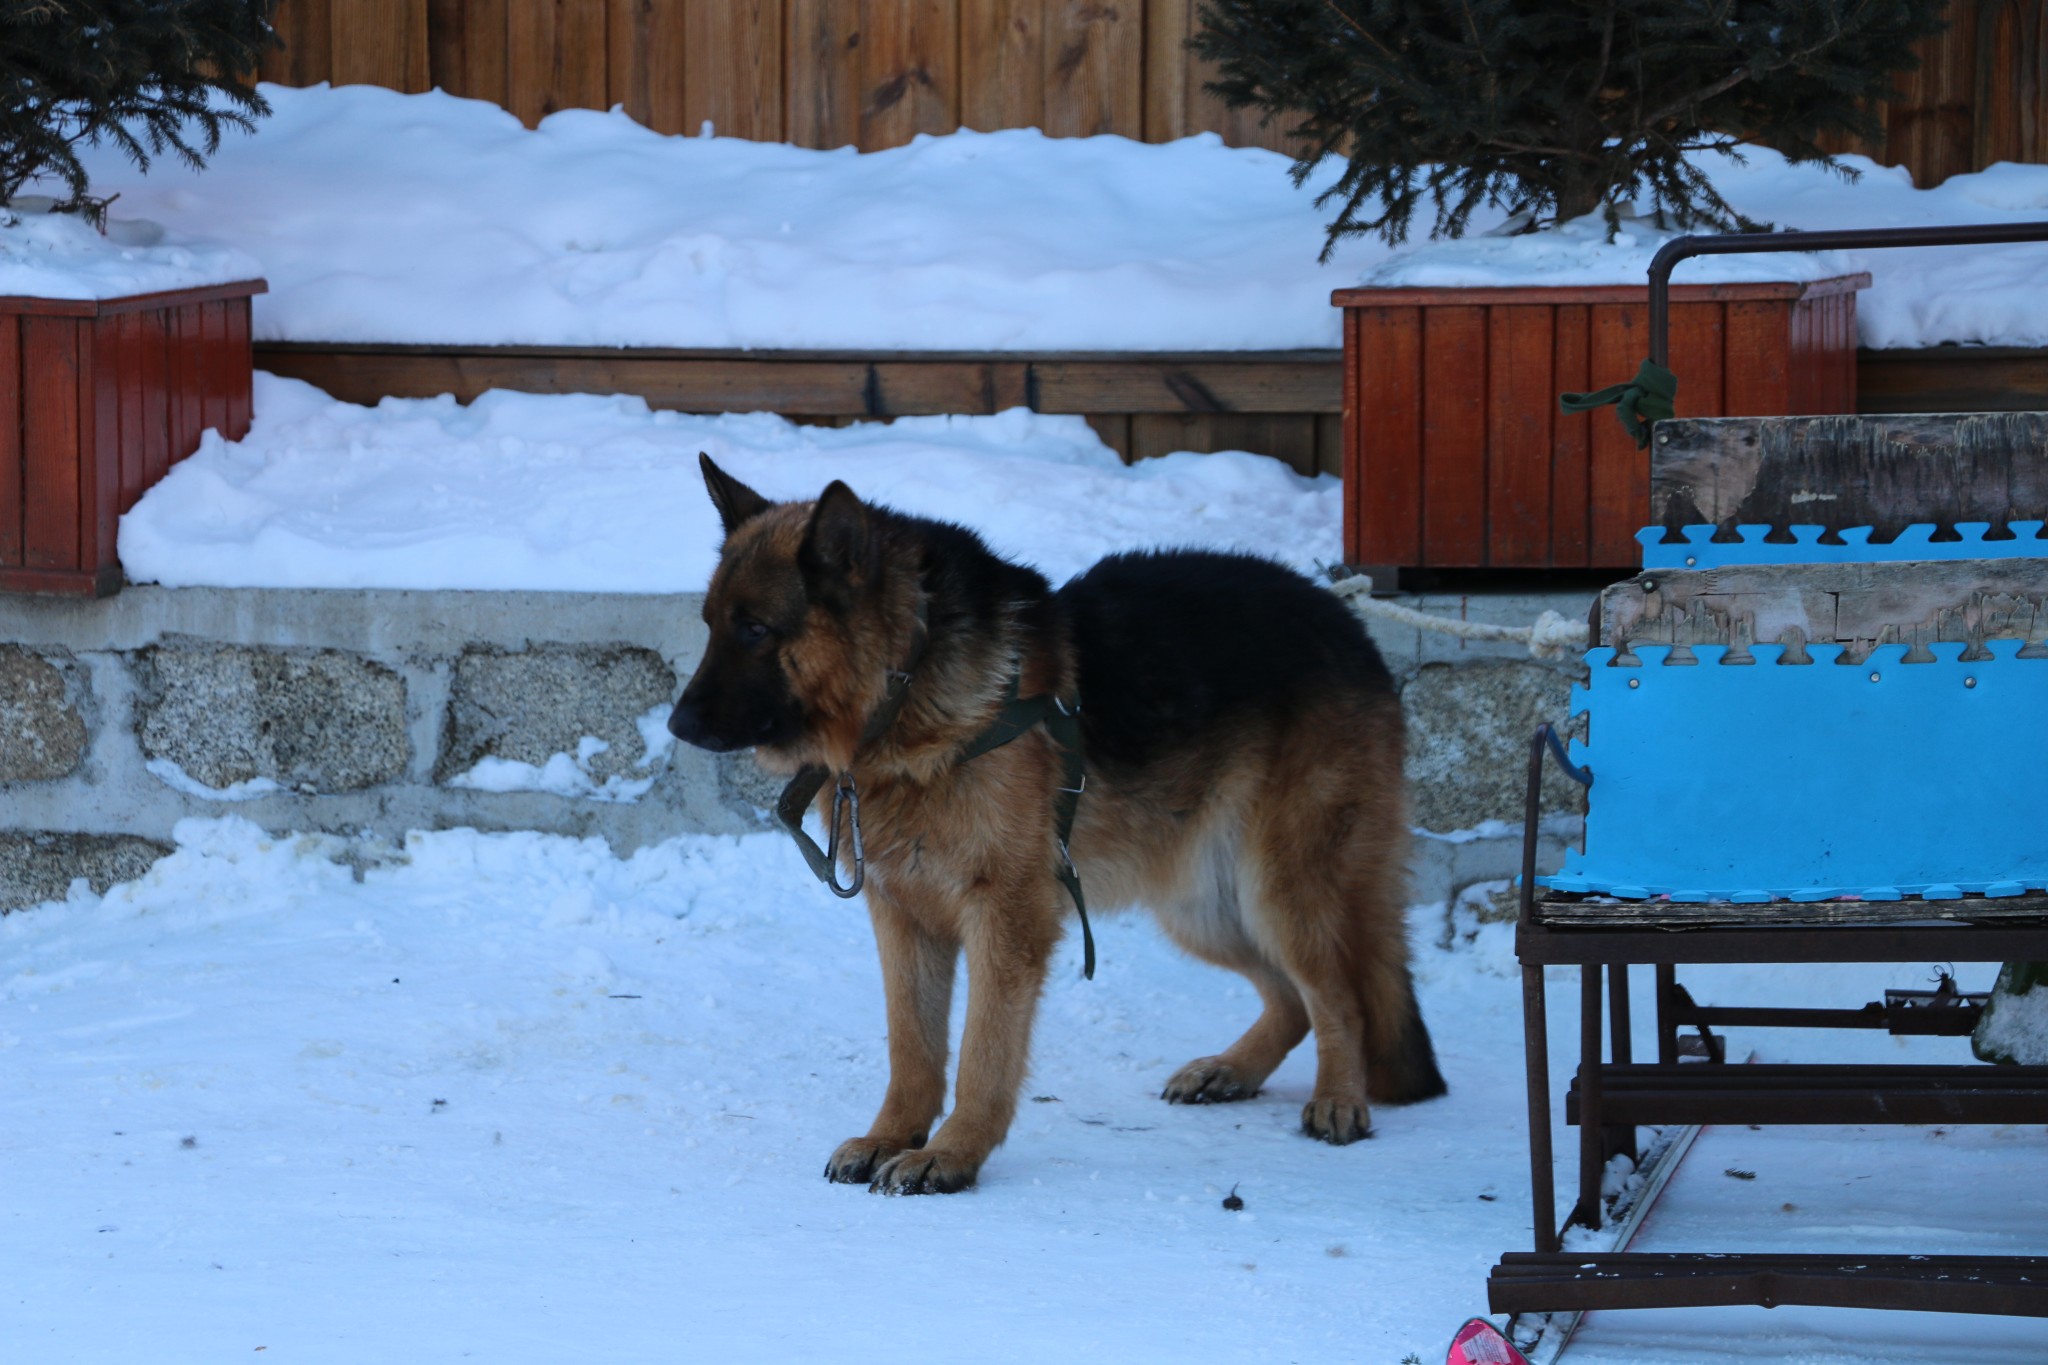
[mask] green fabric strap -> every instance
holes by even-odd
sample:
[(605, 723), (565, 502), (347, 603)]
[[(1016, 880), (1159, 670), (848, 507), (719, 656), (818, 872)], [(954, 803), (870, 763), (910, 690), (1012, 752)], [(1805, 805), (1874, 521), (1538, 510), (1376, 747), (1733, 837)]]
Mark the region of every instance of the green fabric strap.
[(1645, 358), (1633, 381), (1586, 393), (1563, 393), (1559, 399), (1561, 410), (1567, 414), (1587, 411), (1602, 406), (1615, 405), (1622, 427), (1641, 449), (1649, 444), (1651, 423), (1673, 418), (1677, 379), (1670, 370)]
[[(1042, 723), (1062, 756), (1062, 774), (1054, 805), (1054, 825), (1059, 857), (1054, 874), (1069, 894), (1080, 918), (1084, 941), (1084, 978), (1092, 980), (1097, 958), (1081, 884), (1068, 849), (1085, 778), (1078, 712), (1051, 696), (1019, 698), (1019, 677), (1012, 675), (1005, 701), (995, 720), (969, 744), (959, 761), (966, 762), (1009, 743)], [(818, 879), (844, 898), (858, 893), (863, 881), (857, 804), (852, 811), (852, 827), (856, 863), (853, 883), (844, 887), (837, 882), (835, 858), (840, 817), (836, 801), (832, 813), (832, 850), (823, 849), (802, 830), (805, 812), (832, 778), (826, 768), (812, 764), (799, 771), (782, 792), (777, 804), (777, 817)], [(885, 730), (900, 710), (908, 681), (908, 671), (894, 676), (886, 703), (870, 726), (868, 740)], [(850, 777), (843, 784), (850, 797)]]

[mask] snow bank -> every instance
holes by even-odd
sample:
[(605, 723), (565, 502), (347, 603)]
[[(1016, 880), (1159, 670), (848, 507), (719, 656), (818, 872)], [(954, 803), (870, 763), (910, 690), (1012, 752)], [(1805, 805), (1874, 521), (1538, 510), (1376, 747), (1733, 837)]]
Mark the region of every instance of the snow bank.
[(0, 208), (0, 295), (90, 300), (235, 282), (260, 277), (263, 268), (254, 257), (242, 251), (145, 222), (114, 220), (104, 237), (79, 215)]
[(1170, 546), (1255, 549), (1308, 569), (1340, 558), (1341, 484), (1335, 477), (1303, 478), (1272, 459), (1244, 453), (1176, 454), (1126, 467), (1081, 418), (1015, 410), (988, 417), (922, 417), (836, 429), (800, 426), (766, 413), (702, 417), (651, 411), (639, 398), (490, 392), (466, 408), (451, 399), (387, 400), (373, 409), (338, 402), (302, 382), (257, 375), (254, 424), (246, 440), (228, 444), (212, 434), (121, 520), (119, 552), (131, 580), (177, 586), (569, 590), (656, 593), (702, 590), (722, 536), (697, 466), (699, 450), (773, 498), (809, 499), (837, 477), (871, 500), (976, 528), (999, 553), (1036, 565), (1057, 583), (1116, 550)]
[(564, 110), (531, 132), (498, 106), (437, 93), (407, 96), (371, 87), (293, 89), (264, 85), (275, 112), (253, 136), (230, 136), (203, 176), (165, 163), (143, 178), (110, 155), (88, 158), (98, 191), (122, 193), (120, 208), (188, 231), (227, 237), (261, 259), (273, 292), (256, 305), (259, 339), (779, 348), (1183, 350), (1337, 345), (1328, 292), (1385, 249), (1361, 244), (1318, 269), (1322, 216), (1288, 180), (1284, 156), (1225, 148), (1213, 134), (1155, 147), (1116, 137), (1056, 140), (1031, 130), (955, 134), (867, 155), (733, 139), (659, 136), (620, 113)]
[[(145, 178), (107, 151), (88, 156), (98, 190), (183, 235), (227, 241), (259, 260), (273, 292), (255, 302), (259, 338), (295, 340), (945, 350), (1194, 350), (1335, 347), (1341, 338), (1329, 291), (1360, 282), (1642, 282), (1651, 234), (1614, 246), (1578, 224), (1559, 234), (1409, 246), (1395, 266), (1383, 244), (1352, 238), (1327, 267), (1316, 264), (1327, 214), (1312, 203), (1327, 177), (1297, 191), (1279, 154), (1226, 147), (1212, 134), (1156, 146), (1117, 137), (1054, 140), (1032, 130), (953, 134), (867, 155), (730, 139), (659, 136), (618, 113), (566, 110), (529, 131), (498, 106), (432, 93), (264, 86), (276, 112), (251, 136), (231, 135), (203, 175), (163, 162)], [(1864, 345), (2048, 344), (2048, 246), (1858, 253), (1806, 267), (1785, 256), (1761, 267), (1730, 257), (1681, 265), (1678, 282), (1869, 268), (1877, 281), (1860, 302)], [(1845, 157), (1863, 176), (1855, 183), (1756, 148), (1702, 163), (1728, 201), (1753, 218), (1796, 229), (2048, 219), (2048, 166), (2004, 164), (1918, 191), (1903, 170)], [(1480, 233), (1502, 222), (1497, 209), (1474, 218)]]

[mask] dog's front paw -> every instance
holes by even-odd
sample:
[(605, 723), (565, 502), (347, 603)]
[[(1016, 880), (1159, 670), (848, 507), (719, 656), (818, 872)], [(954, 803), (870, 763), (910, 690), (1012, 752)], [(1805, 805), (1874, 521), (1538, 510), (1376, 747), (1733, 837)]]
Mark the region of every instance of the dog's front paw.
[(882, 1137), (866, 1136), (847, 1140), (839, 1146), (828, 1161), (824, 1174), (827, 1179), (836, 1183), (866, 1183), (874, 1177), (877, 1168), (896, 1155), (922, 1146), (924, 1138), (918, 1137), (908, 1141)]
[(1336, 1145), (1346, 1145), (1372, 1136), (1368, 1108), (1364, 1103), (1344, 1100), (1312, 1099), (1304, 1108), (1302, 1114), (1302, 1131), (1308, 1136)]
[(1250, 1099), (1258, 1093), (1258, 1084), (1240, 1075), (1234, 1067), (1220, 1057), (1206, 1057), (1190, 1062), (1169, 1079), (1161, 1097), (1171, 1103), (1199, 1104), (1229, 1102)]
[(872, 1192), (894, 1195), (903, 1194), (948, 1194), (966, 1189), (975, 1183), (981, 1160), (939, 1150), (904, 1151), (888, 1159), (875, 1171), (869, 1187)]

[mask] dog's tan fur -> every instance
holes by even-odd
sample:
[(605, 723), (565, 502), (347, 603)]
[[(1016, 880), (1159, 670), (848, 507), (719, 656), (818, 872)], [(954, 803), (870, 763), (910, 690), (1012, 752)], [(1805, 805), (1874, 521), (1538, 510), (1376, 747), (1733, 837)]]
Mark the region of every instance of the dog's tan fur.
[[(745, 708), (748, 689), (785, 688), (784, 719), (758, 757), (781, 772), (812, 763), (856, 776), (866, 840), (866, 895), (885, 979), (890, 1081), (873, 1124), (832, 1153), (826, 1175), (888, 1192), (949, 1191), (967, 1187), (1010, 1127), (1024, 1078), (1037, 999), (1072, 907), (1056, 878), (1052, 811), (1061, 755), (1041, 728), (963, 764), (959, 754), (994, 718), (1015, 665), (1023, 696), (1076, 694), (1075, 642), (1056, 612), (1027, 607), (960, 629), (938, 601), (904, 706), (886, 733), (861, 743), (894, 670), (918, 654), (918, 609), (936, 552), (900, 519), (867, 507), (836, 483), (816, 503), (769, 504), (706, 461), (706, 478), (729, 532), (704, 608), (712, 643), (672, 723), (686, 739), (728, 748), (710, 708)], [(1369, 1134), (1369, 1100), (1416, 1098), (1442, 1089), (1413, 1003), (1401, 902), (1404, 848), (1401, 715), (1393, 695), (1332, 688), (1300, 708), (1235, 715), (1164, 759), (1135, 769), (1091, 761), (1070, 848), (1094, 912), (1143, 903), (1184, 950), (1250, 978), (1265, 1004), (1257, 1022), (1223, 1052), (1188, 1063), (1165, 1084), (1167, 1100), (1195, 1103), (1249, 1098), (1311, 1028), (1317, 1039), (1317, 1077), (1301, 1119), (1308, 1134), (1341, 1144)], [(944, 1123), (949, 1017), (956, 962), (965, 954), (969, 991), (954, 1107)]]

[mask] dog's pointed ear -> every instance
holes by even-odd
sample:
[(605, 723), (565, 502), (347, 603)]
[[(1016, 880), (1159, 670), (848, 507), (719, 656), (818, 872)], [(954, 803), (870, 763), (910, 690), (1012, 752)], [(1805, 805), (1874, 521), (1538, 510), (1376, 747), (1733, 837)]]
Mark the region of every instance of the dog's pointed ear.
[(814, 598), (835, 606), (843, 605), (850, 591), (872, 583), (875, 540), (869, 508), (843, 482), (834, 480), (816, 501), (798, 557), (807, 589)]
[(769, 508), (772, 504), (758, 493), (725, 472), (704, 452), (700, 452), (700, 466), (709, 495), (721, 518), (725, 533), (729, 536), (743, 523)]

